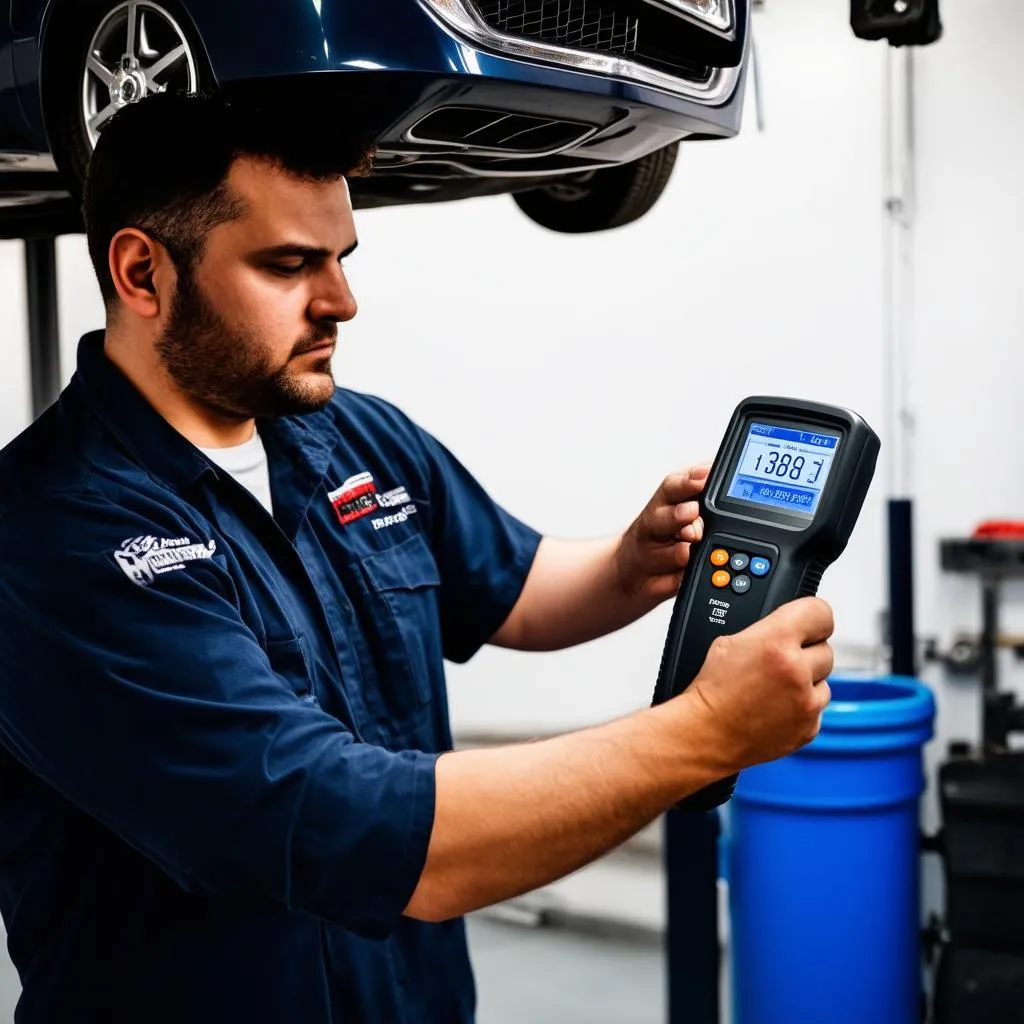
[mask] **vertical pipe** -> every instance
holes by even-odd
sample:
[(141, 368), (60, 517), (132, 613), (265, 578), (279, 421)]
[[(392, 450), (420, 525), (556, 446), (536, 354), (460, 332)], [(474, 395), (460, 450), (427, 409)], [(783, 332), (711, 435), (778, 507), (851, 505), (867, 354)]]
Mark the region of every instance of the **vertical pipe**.
[(913, 546), (913, 451), (915, 420), (911, 398), (911, 373), (913, 286), (913, 231), (915, 210), (914, 53), (913, 47), (887, 47), (885, 90), (885, 207), (887, 216), (883, 290), (886, 368), (885, 373), (889, 499), (888, 507), (889, 635), (892, 673), (916, 676), (917, 667), (914, 613)]
[(720, 1024), (720, 949), (718, 929), (718, 843), (720, 821), (717, 809), (701, 814), (672, 810), (663, 817), (668, 898), (667, 973), (669, 1024)]
[(58, 326), (56, 246), (54, 237), (28, 237), (24, 241), (25, 278), (27, 306), (32, 412), (33, 420), (58, 398), (61, 384), (59, 330)]
[(917, 670), (915, 651), (915, 632), (913, 598), (913, 515), (912, 502), (908, 499), (891, 499), (888, 504), (889, 568), (889, 620), (891, 673), (915, 677)]
[(982, 751), (985, 755), (1005, 748), (1007, 740), (1006, 728), (1007, 718), (1005, 713), (1000, 713), (1000, 702), (997, 690), (997, 640), (999, 625), (999, 582), (997, 578), (981, 576), (982, 604), (982, 630), (980, 642), (981, 655), (980, 676), (980, 698), (982, 702)]

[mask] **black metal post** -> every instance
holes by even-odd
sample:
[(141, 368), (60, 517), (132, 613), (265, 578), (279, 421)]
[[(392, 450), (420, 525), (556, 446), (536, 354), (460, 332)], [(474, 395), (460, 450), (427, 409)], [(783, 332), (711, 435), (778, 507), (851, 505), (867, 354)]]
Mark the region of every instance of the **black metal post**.
[(669, 1024), (720, 1024), (721, 957), (718, 924), (718, 844), (720, 825), (717, 811), (696, 814), (672, 810), (665, 815), (664, 841), (667, 876), (667, 984)]
[(982, 751), (986, 756), (996, 748), (1005, 747), (1008, 721), (1005, 709), (1001, 714), (997, 676), (997, 641), (999, 625), (999, 600), (1000, 586), (998, 578), (982, 574), (980, 581), (982, 601), (982, 627), (980, 641), (980, 693), (982, 704)]
[(55, 237), (25, 237), (25, 261), (32, 409), (33, 418), (37, 417), (58, 398), (61, 384), (56, 253)]
[(911, 499), (890, 499), (888, 503), (889, 559), (889, 625), (892, 673), (900, 675), (917, 676), (917, 664), (915, 644), (913, 565), (913, 512)]
[(982, 609), (982, 631), (980, 641), (981, 664), (980, 668), (981, 686), (984, 693), (994, 693), (997, 688), (997, 668), (996, 664), (999, 618), (998, 614), (999, 602), (999, 581), (993, 577), (982, 576), (981, 581)]

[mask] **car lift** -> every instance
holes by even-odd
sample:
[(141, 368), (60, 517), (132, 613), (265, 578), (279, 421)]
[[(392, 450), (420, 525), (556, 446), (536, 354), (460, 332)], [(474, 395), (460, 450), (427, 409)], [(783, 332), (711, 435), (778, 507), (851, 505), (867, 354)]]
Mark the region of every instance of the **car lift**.
[(5, 209), (0, 220), (0, 240), (22, 239), (24, 246), (24, 256), (32, 419), (37, 418), (59, 395), (61, 382), (56, 246), (58, 235), (83, 233), (84, 229), (79, 210), (70, 198), (65, 197), (40, 204)]
[(35, 236), (24, 238), (25, 282), (27, 305), (29, 356), (32, 419), (36, 418), (57, 398), (61, 383), (56, 254), (56, 241), (54, 236)]

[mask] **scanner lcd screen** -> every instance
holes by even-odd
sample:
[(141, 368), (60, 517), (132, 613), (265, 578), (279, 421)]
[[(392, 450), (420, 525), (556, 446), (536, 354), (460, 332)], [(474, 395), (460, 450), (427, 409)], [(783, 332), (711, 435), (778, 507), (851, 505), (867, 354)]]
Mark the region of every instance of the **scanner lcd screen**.
[(751, 422), (735, 470), (726, 493), (726, 497), (812, 519), (819, 504), (840, 440), (839, 435), (819, 430), (806, 430), (799, 427), (757, 422)]

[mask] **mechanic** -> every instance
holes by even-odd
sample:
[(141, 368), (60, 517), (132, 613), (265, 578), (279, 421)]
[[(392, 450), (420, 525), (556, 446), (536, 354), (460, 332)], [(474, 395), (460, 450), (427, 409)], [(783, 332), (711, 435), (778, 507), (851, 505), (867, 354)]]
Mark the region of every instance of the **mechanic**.
[(545, 539), (495, 503), (450, 452), (386, 401), (335, 387), (330, 365), (339, 326), (357, 313), (342, 261), (357, 247), (347, 177), (366, 170), (367, 153), (352, 140), (218, 98), (163, 95), (124, 109), (104, 130), (90, 168), (84, 202), (89, 247), (107, 310), (106, 329), (81, 339), (76, 373), (58, 401), (0, 454), (0, 905), (23, 988), (18, 1024), (176, 1024), (472, 1021), (475, 992), (461, 915), (544, 885), (603, 855), (689, 793), (752, 764), (782, 756), (814, 738), (830, 691), (832, 612), (820, 599), (800, 600), (714, 647), (695, 686), (667, 704), (549, 740), (452, 753), (442, 659), (464, 662), (486, 643), (535, 652), (575, 645), (627, 625), (675, 593), (700, 526), (696, 505), (707, 467), (670, 475), (624, 534), (603, 542)]

